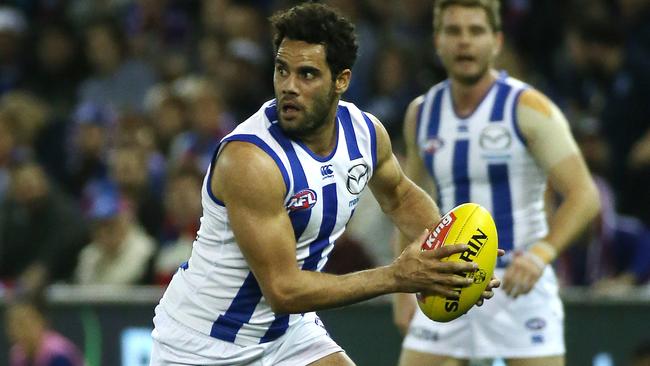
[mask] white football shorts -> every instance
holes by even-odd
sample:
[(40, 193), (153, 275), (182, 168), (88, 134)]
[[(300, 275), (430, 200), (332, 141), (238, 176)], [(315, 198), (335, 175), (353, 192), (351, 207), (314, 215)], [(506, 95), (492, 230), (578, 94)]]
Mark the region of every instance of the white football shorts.
[[(565, 351), (564, 336), (564, 313), (563, 306), (559, 297), (557, 279), (552, 268), (548, 265), (542, 276), (532, 290), (527, 294), (514, 299), (508, 296), (500, 289), (495, 289), (493, 298), (485, 301), (481, 307), (474, 306), (467, 313), (456, 319), (447, 323), (434, 322), (425, 316), (418, 308), (403, 343), (403, 348), (425, 353), (448, 356), (460, 359), (491, 358), (527, 358), (564, 355)], [(497, 267), (494, 274), (502, 280), (505, 269)]]
[(227, 365), (232, 366), (244, 365), (251, 366), (265, 366), (269, 365), (288, 366), (307, 365), (335, 352), (343, 352), (342, 348), (331, 339), (315, 313), (306, 313), (300, 321), (289, 328), (283, 336), (271, 342), (250, 346), (241, 346), (205, 335), (180, 323), (171, 317), (161, 306), (157, 306), (154, 319), (155, 328), (152, 332), (153, 346), (151, 355), (150, 366), (210, 365), (215, 366)]

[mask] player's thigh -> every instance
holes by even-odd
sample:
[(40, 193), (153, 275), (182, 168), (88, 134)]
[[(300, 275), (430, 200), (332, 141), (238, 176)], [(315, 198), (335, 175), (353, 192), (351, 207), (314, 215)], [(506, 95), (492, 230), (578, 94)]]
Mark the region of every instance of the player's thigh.
[(513, 359), (507, 359), (507, 365), (510, 366), (565, 366), (565, 360), (564, 356), (546, 356), (544, 357), (529, 358)]
[(402, 349), (399, 361), (399, 366), (429, 366), (433, 365), (440, 366), (468, 366), (469, 362), (465, 360), (456, 359), (448, 356), (436, 355), (416, 351), (408, 349)]
[(345, 352), (336, 352), (322, 358), (314, 362), (309, 364), (309, 366), (355, 366), (355, 363), (349, 358)]

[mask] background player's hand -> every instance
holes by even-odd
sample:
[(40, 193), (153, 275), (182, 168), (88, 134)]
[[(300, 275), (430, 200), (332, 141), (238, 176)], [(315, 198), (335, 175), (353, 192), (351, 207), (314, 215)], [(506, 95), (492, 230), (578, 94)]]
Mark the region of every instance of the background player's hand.
[(398, 330), (402, 336), (406, 335), (412, 319), (415, 314), (417, 307), (417, 301), (414, 295), (409, 293), (397, 293), (393, 295), (393, 320)]
[(464, 276), (464, 272), (474, 272), (477, 268), (476, 263), (458, 262), (445, 262), (440, 260), (451, 255), (465, 251), (469, 247), (465, 244), (445, 245), (434, 250), (422, 251), (421, 246), (429, 232), (425, 230), (422, 235), (408, 246), (404, 250), (391, 266), (397, 286), (397, 292), (411, 293), (420, 292), (432, 295), (439, 295), (445, 297), (458, 297), (457, 287), (465, 287), (471, 284), (473, 280)]
[(510, 296), (514, 298), (528, 293), (539, 279), (544, 271), (545, 265), (539, 258), (534, 257), (535, 254), (524, 252), (526, 253), (515, 253), (515, 254), (511, 263), (507, 268), (503, 278), (503, 290)]

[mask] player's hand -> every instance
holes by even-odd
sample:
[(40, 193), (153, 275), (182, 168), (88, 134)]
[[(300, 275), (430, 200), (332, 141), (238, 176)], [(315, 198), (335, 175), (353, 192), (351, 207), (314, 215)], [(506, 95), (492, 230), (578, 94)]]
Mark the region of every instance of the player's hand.
[(446, 245), (433, 250), (421, 251), (421, 245), (429, 234), (426, 230), (422, 235), (408, 246), (392, 264), (394, 277), (397, 284), (397, 292), (411, 293), (420, 292), (429, 295), (438, 295), (443, 297), (458, 298), (458, 287), (466, 287), (472, 283), (473, 279), (464, 277), (464, 273), (477, 271), (478, 266), (474, 263), (462, 262), (444, 262), (440, 259), (468, 250), (467, 244)]
[(397, 293), (393, 295), (393, 320), (401, 335), (405, 336), (408, 330), (411, 321), (416, 312), (417, 306), (415, 295), (408, 293)]
[(515, 253), (512, 261), (506, 270), (503, 279), (503, 290), (511, 297), (516, 298), (521, 295), (528, 294), (541, 276), (545, 268), (545, 264), (538, 258), (534, 257), (535, 254), (525, 252), (523, 253)]
[[(477, 306), (481, 306), (484, 302), (484, 300), (492, 298), (494, 294), (492, 290), (501, 286), (501, 281), (493, 274), (491, 279), (488, 285), (485, 290), (482, 294), (480, 299), (476, 303)], [(502, 249), (497, 249), (497, 257), (501, 257), (501, 256), (505, 255), (505, 251)]]

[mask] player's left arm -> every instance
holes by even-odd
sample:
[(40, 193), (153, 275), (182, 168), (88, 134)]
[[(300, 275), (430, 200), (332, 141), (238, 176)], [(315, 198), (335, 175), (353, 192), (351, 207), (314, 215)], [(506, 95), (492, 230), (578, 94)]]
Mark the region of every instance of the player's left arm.
[(440, 219), (440, 214), (437, 205), (427, 193), (404, 174), (397, 159), (393, 153), (390, 138), (386, 130), (376, 117), (369, 115), (375, 127), (377, 139), (377, 165), (370, 180), (369, 185), (383, 212), (389, 216), (406, 239), (407, 243), (417, 238), (425, 228), (432, 228)]
[(571, 133), (568, 122), (559, 108), (540, 92), (530, 89), (522, 92), (516, 110), (520, 130), (528, 146), (529, 151), (548, 176), (548, 181), (553, 190), (561, 196), (561, 203), (550, 219), (548, 235), (533, 245), (523, 254), (514, 257), (503, 278), (503, 289), (510, 295), (515, 297), (529, 292), (541, 275), (546, 265), (552, 262), (587, 226), (600, 210), (600, 203), (597, 189), (583, 158)]

